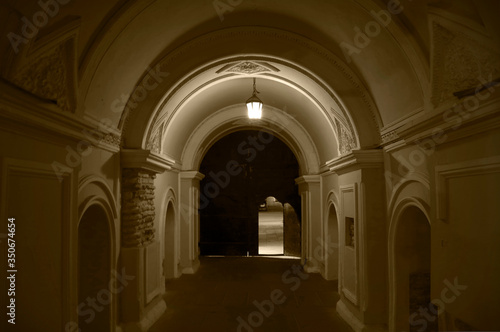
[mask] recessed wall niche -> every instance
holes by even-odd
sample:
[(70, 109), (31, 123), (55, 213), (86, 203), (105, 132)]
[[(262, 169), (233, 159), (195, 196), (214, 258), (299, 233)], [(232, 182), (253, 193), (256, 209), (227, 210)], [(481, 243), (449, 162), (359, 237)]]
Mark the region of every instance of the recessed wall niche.
[(345, 225), (346, 235), (345, 240), (346, 246), (354, 247), (355, 246), (354, 225), (354, 218), (346, 217), (345, 220)]

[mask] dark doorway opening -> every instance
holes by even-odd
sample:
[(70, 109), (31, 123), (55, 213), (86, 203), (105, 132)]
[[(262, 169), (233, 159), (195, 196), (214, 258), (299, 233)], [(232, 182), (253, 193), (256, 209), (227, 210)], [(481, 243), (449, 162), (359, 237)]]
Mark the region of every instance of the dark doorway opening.
[(109, 331), (111, 327), (111, 303), (114, 297), (110, 291), (111, 269), (111, 258), (110, 231), (108, 225), (108, 219), (105, 210), (97, 205), (93, 205), (86, 210), (81, 219), (78, 229), (78, 257), (79, 261), (78, 270), (78, 293), (79, 303), (85, 303), (90, 298), (96, 299), (101, 310), (97, 311), (79, 309), (79, 318), (78, 323), (79, 331)]
[[(266, 131), (244, 130), (227, 135), (215, 143), (209, 150), (201, 163), (200, 170), (205, 176), (200, 185), (200, 255), (248, 256), (259, 255), (259, 210), (263, 202), (270, 196), (283, 203), (283, 228), (285, 247), (282, 253), (286, 253), (286, 241), (287, 219), (294, 226), (289, 229), (299, 234), (289, 234), (288, 238), (296, 242), (293, 246), (300, 248), (300, 198), (295, 180), (299, 175), (299, 165), (292, 151), (279, 139)], [(294, 217), (287, 217), (287, 211), (293, 211)]]
[[(396, 303), (395, 307), (397, 320), (395, 323), (398, 330), (419, 331), (438, 331), (436, 311), (431, 302), (431, 230), (429, 221), (423, 212), (418, 208), (414, 206), (410, 206), (404, 210), (397, 225), (395, 241)], [(423, 320), (426, 321), (425, 328), (419, 322)]]

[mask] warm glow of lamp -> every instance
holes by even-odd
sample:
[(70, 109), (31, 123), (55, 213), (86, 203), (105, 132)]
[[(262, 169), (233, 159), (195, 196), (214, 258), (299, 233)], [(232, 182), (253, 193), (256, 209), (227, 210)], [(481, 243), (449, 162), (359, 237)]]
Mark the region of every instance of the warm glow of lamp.
[(260, 119), (262, 115), (262, 108), (263, 104), (261, 100), (257, 97), (258, 92), (259, 93), (256, 89), (256, 80), (257, 79), (253, 78), (253, 93), (252, 95), (246, 102), (247, 107), (248, 111), (248, 117), (251, 119)]

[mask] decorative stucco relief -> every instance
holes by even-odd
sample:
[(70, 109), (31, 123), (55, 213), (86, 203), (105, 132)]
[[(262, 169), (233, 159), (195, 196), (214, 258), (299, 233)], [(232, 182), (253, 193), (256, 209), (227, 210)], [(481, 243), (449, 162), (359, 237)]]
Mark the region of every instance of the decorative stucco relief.
[(79, 25), (79, 19), (53, 32), (49, 35), (39, 40), (32, 40), (29, 44), (24, 47), (20, 53), (8, 58), (6, 66), (7, 67), (3, 74), (4, 78), (20, 88), (40, 98), (53, 102), (57, 105), (64, 111), (74, 113), (76, 110), (76, 81), (76, 58), (75, 41), (78, 33)]
[(335, 127), (334, 127), (336, 135), (338, 139), (339, 149), (339, 154), (344, 155), (349, 154), (352, 150), (356, 148), (356, 141), (351, 131), (338, 120), (335, 117)]
[(161, 143), (163, 135), (164, 128), (164, 124), (161, 124), (154, 134), (151, 136), (147, 143), (147, 149), (155, 153), (161, 154)]
[(500, 55), (491, 49), (487, 48), (484, 43), (478, 41), (472, 36), (456, 29), (451, 28), (453, 24), (442, 24), (438, 22), (433, 22), (432, 30), (433, 34), (433, 43), (434, 51), (432, 55), (433, 61), (433, 69), (432, 102), (434, 106), (438, 106), (443, 103), (454, 98), (453, 93), (464, 90), (476, 87), (500, 76)]
[(255, 74), (263, 72), (267, 72), (271, 70), (263, 66), (253, 62), (248, 61), (244, 61), (228, 69), (227, 72), (232, 72), (246, 74)]

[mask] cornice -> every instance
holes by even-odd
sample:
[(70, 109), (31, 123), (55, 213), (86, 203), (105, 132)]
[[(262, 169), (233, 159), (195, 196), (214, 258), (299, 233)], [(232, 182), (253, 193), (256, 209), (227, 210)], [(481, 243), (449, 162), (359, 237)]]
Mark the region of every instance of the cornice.
[(382, 150), (379, 149), (375, 150), (353, 150), (350, 154), (336, 158), (327, 162), (326, 165), (331, 172), (339, 173), (343, 173), (348, 172), (353, 170), (369, 168), (380, 168), (383, 164), (383, 154)]
[(134, 149), (125, 149), (121, 151), (121, 164), (122, 168), (138, 168), (150, 171), (157, 173), (161, 173), (172, 168), (174, 161), (167, 158), (165, 156), (154, 153), (148, 150)]
[[(500, 99), (496, 98), (492, 98), (492, 100), (484, 102), (480, 108), (470, 111), (466, 110), (458, 104), (448, 108), (441, 112), (430, 114), (415, 121), (410, 122), (397, 130), (398, 135), (407, 142), (420, 141), (434, 136), (437, 132), (446, 133), (446, 142), (486, 131), (500, 127)], [(440, 144), (441, 139), (434, 140), (436, 145)], [(459, 112), (453, 111), (458, 107)]]
[(295, 183), (298, 185), (305, 184), (311, 185), (312, 184), (319, 184), (321, 180), (321, 176), (319, 175), (304, 175), (295, 179)]
[[(57, 105), (50, 101), (38, 97), (10, 84), (4, 80), (0, 79), (0, 117), (16, 123), (21, 127), (45, 131), (50, 134), (72, 140), (88, 140), (86, 133), (96, 131), (102, 134), (104, 138), (96, 145), (100, 148), (115, 153), (119, 151), (119, 136), (104, 126), (99, 126), (89, 121), (85, 121), (73, 114), (61, 111)], [(22, 132), (29, 136), (31, 131), (27, 130)], [(36, 136), (38, 140), (41, 137)]]
[(205, 176), (205, 175), (197, 171), (181, 171), (180, 174), (181, 179), (186, 180), (196, 180), (201, 181)]

